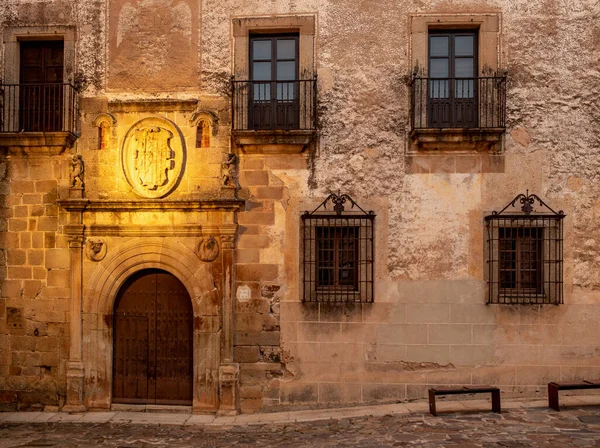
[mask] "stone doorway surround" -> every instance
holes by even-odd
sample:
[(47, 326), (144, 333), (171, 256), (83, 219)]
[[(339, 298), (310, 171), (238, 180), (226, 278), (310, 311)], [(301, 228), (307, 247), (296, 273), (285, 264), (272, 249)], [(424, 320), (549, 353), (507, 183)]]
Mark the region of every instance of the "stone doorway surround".
[[(63, 411), (108, 410), (111, 406), (113, 343), (112, 317), (117, 293), (132, 274), (145, 269), (160, 269), (172, 274), (183, 283), (192, 301), (193, 315), (193, 412), (207, 412), (233, 416), (239, 412), (238, 384), (239, 368), (233, 361), (233, 320), (234, 244), (237, 227), (234, 216), (244, 202), (236, 200), (208, 201), (174, 201), (156, 200), (134, 201), (111, 201), (78, 199), (60, 200), (60, 205), (69, 212), (69, 223), (62, 228), (68, 239), (71, 255), (71, 316), (80, 316), (71, 320), (70, 333), (71, 339), (69, 360), (67, 366), (67, 399)], [(198, 213), (198, 224), (147, 225), (143, 226), (101, 224), (103, 213), (153, 213), (157, 210)], [(206, 240), (215, 241), (219, 249), (214, 259), (206, 259)], [(90, 249), (101, 240), (104, 247), (96, 253)]]

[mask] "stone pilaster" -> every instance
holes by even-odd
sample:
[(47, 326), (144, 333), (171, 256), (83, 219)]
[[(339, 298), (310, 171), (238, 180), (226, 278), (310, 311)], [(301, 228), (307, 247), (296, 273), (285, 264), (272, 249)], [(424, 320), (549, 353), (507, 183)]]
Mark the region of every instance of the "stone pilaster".
[(234, 313), (234, 298), (233, 294), (235, 277), (234, 264), (234, 247), (235, 235), (222, 235), (221, 240), (223, 271), (223, 295), (222, 320), (223, 331), (221, 351), (221, 364), (219, 370), (219, 395), (220, 401), (218, 415), (236, 415), (239, 411), (239, 365), (233, 362)]
[(239, 414), (239, 364), (235, 363), (230, 363), (228, 364), (222, 363), (219, 369), (219, 396), (220, 402), (217, 414), (230, 416)]
[(83, 225), (76, 225), (70, 224), (66, 229), (69, 236), (69, 241), (71, 273), (71, 281), (70, 334), (70, 351), (69, 360), (67, 364), (67, 390), (66, 403), (62, 410), (65, 412), (80, 412), (85, 410), (83, 393), (84, 389), (84, 368), (82, 358), (82, 268), (84, 241), (83, 232)]

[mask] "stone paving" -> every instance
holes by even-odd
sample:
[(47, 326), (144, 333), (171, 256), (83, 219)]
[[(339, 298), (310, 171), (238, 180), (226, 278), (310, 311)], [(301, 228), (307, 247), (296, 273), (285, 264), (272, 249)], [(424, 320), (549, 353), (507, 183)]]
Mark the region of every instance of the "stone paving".
[(178, 413), (114, 412), (68, 414), (47, 412), (7, 413), (0, 414), (0, 447), (165, 447), (226, 447), (231, 446), (290, 447), (459, 447), (463, 448), (480, 447), (514, 448), (519, 447), (587, 447), (600, 446), (600, 396), (579, 396), (561, 398), (562, 412), (557, 412), (548, 408), (545, 401), (514, 401), (503, 403), (503, 414), (487, 412), (491, 402), (483, 400), (438, 402), (438, 418), (427, 414), (427, 404), (422, 402), (340, 409), (219, 417)]

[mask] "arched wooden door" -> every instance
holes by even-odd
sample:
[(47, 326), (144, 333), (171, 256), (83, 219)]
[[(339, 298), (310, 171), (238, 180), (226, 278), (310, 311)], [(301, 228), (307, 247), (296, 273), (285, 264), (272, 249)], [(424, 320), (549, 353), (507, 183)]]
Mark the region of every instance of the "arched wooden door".
[(130, 277), (121, 289), (115, 302), (114, 318), (113, 361), (113, 403), (175, 404), (192, 404), (193, 368), (192, 360), (193, 334), (193, 314), (190, 297), (184, 285), (173, 275), (164, 271), (152, 269), (142, 271)]

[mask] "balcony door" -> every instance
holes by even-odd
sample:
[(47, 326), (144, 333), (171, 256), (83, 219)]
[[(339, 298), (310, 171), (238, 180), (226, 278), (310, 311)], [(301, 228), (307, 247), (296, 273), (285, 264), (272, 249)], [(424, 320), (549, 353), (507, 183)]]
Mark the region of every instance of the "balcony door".
[(473, 128), (478, 126), (478, 109), (477, 105), (478, 87), (477, 72), (478, 68), (477, 53), (477, 32), (473, 30), (464, 31), (446, 30), (429, 32), (429, 63), (428, 126), (434, 128)]
[(259, 35), (251, 36), (250, 43), (250, 77), (251, 81), (249, 98), (250, 104), (249, 129), (297, 129), (299, 125), (298, 76), (298, 34), (287, 34), (285, 35)]
[(64, 48), (63, 41), (21, 41), (20, 46), (20, 86), (19, 91), (20, 115), (19, 128), (24, 131), (35, 132), (60, 131), (63, 126), (63, 92)]

